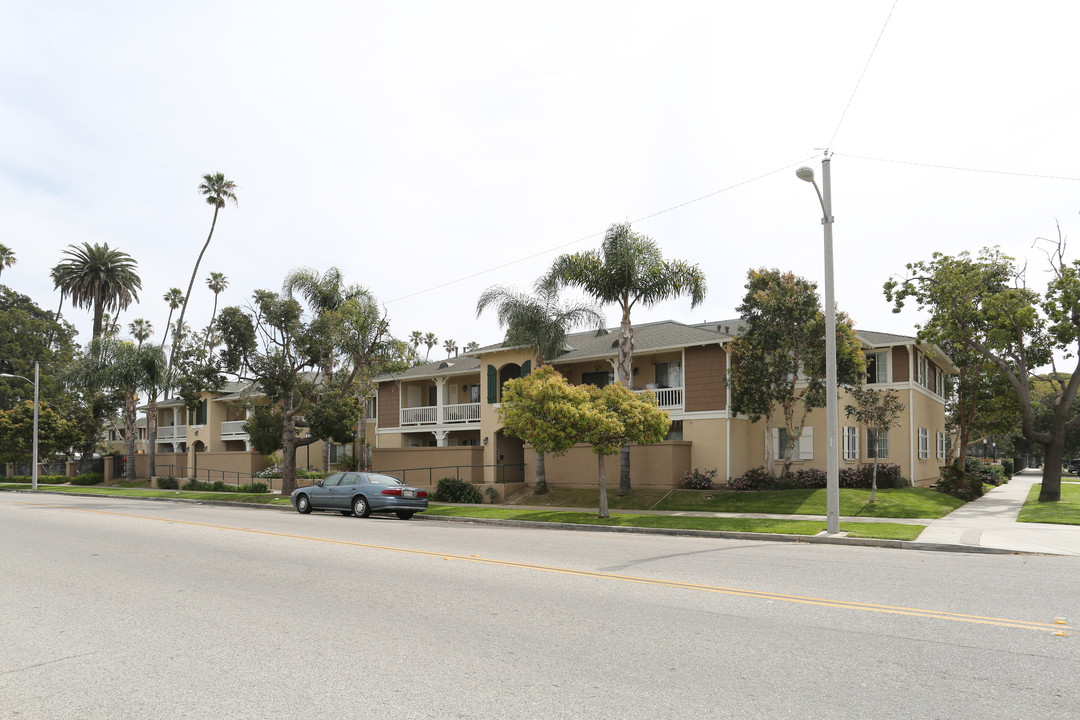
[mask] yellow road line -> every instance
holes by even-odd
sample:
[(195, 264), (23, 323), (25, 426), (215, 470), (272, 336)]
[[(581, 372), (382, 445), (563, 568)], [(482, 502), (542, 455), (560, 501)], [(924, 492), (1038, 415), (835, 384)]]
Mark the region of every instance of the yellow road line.
[(1049, 632), (1060, 635), (1075, 635), (1079, 633), (1057, 622), (1037, 622), (905, 607), (838, 600), (699, 584), (573, 569), (472, 556), (467, 556), (341, 540), (214, 524), (76, 507), (15, 501), (11, 504), (17, 504), (168, 523), (268, 536), (455, 560), (607, 580), (611, 580), (769, 600), (861, 611), (892, 614)]

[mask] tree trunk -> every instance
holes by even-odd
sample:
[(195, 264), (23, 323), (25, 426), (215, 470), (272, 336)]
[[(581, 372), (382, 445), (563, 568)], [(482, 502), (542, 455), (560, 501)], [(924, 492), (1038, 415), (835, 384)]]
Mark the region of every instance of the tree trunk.
[(608, 518), (609, 516), (606, 483), (605, 456), (597, 452), (599, 467), (599, 507), (598, 518)]
[(1038, 502), (1055, 502), (1060, 500), (1060, 487), (1062, 471), (1062, 465), (1064, 454), (1064, 433), (1063, 429), (1059, 432), (1051, 431), (1051, 441), (1045, 445), (1045, 453), (1042, 482)]
[(289, 496), (296, 487), (296, 434), (295, 421), (291, 399), (287, 397), (283, 402), (282, 415), (283, 413), (282, 462), (282, 487), (281, 492), (282, 496)]
[(544, 453), (537, 453), (536, 460), (536, 480), (534, 489), (534, 493), (540, 495), (548, 493), (548, 487), (546, 477), (546, 462)]
[(136, 398), (133, 392), (125, 396), (125, 450), (126, 454), (125, 473), (126, 479), (130, 481), (135, 480), (135, 444), (136, 422), (137, 415), (136, 408)]
[[(633, 331), (629, 314), (629, 308), (625, 307), (621, 318), (617, 372), (615, 380), (629, 389), (633, 388), (632, 360), (633, 356)], [(618, 496), (628, 496), (631, 492), (630, 446), (628, 444), (620, 449), (620, 474), (619, 487), (617, 492)]]
[(158, 430), (158, 410), (156, 394), (156, 389), (152, 388), (150, 392), (151, 396), (147, 414), (148, 435), (149, 445), (148, 449), (149, 471), (149, 476), (151, 479), (156, 476), (156, 446)]
[(191, 293), (201, 261), (210, 242), (216, 225), (216, 221), (220, 207), (215, 205), (211, 228), (207, 238), (197, 258), (181, 310), (177, 326), (179, 331), (174, 334), (174, 342), (170, 353), (169, 368), (172, 368), (178, 344), (182, 342), (182, 335), (183, 321), (185, 316)]

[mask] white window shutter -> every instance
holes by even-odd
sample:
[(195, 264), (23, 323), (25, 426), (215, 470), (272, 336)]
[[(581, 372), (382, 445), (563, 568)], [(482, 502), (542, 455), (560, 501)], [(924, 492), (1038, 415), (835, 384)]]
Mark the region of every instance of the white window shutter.
[(771, 440), (773, 449), (773, 457), (778, 461), (782, 459), (784, 449), (780, 447), (780, 433), (779, 428), (771, 428), (772, 438)]
[(848, 459), (852, 457), (852, 449), (850, 446), (850, 428), (845, 425), (842, 435), (843, 439), (842, 456), (844, 459)]
[(804, 460), (813, 459), (813, 427), (805, 427), (802, 431), (798, 444), (798, 459)]

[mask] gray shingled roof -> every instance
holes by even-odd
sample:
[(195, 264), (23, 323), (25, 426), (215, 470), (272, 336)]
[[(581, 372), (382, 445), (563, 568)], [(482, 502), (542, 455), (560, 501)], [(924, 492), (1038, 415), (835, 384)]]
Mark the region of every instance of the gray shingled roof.
[[(468, 374), (474, 374), (480, 369), (480, 362), (478, 358), (464, 355), (459, 356), (414, 367), (403, 372), (391, 375), (381, 375), (375, 378), (376, 382), (440, 376)], [(495, 349), (501, 347), (497, 345), (490, 348)]]

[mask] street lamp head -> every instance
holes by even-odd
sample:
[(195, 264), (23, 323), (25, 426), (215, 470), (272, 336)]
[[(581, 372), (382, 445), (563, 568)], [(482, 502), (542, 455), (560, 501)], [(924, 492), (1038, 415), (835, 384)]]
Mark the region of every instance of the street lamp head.
[(814, 183), (814, 170), (807, 166), (802, 166), (795, 171), (798, 178), (804, 181)]

